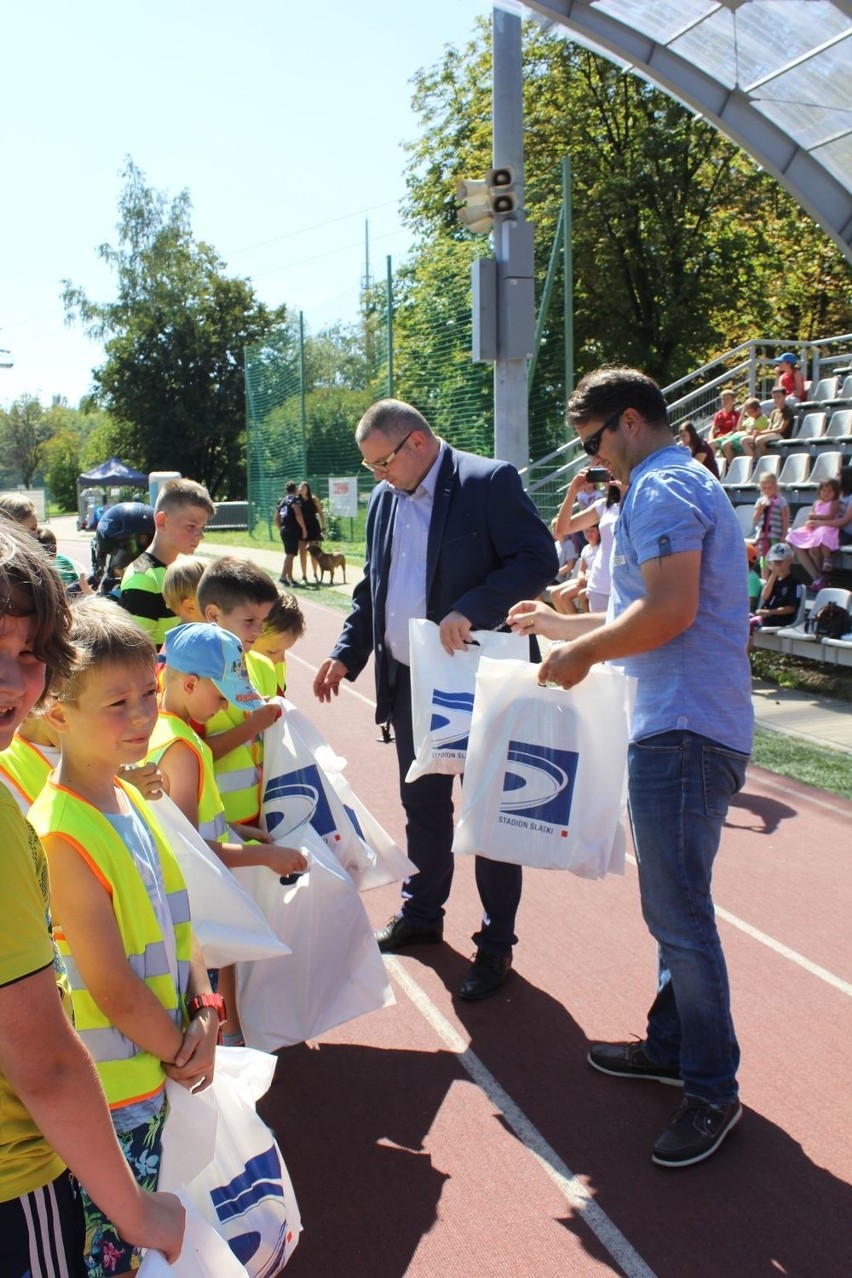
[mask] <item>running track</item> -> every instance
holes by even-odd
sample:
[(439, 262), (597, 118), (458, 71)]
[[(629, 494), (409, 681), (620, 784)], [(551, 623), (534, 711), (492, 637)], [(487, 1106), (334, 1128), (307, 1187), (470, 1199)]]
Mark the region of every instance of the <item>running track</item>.
[[(460, 862), (445, 923), (445, 943), (387, 959), (397, 1006), (354, 1021), (310, 1044), (281, 1051), (276, 1080), (261, 1109), (280, 1137), (302, 1211), (304, 1231), (287, 1278), (531, 1278), (622, 1274), (634, 1278), (849, 1278), (852, 1273), (852, 941), (852, 805), (753, 768), (729, 815), (714, 891), (730, 969), (742, 1056), (743, 1120), (714, 1159), (676, 1173), (650, 1162), (650, 1144), (678, 1104), (679, 1092), (657, 1084), (609, 1079), (584, 1063), (589, 1040), (643, 1035), (645, 1010), (653, 994), (655, 952), (640, 917), (635, 866), (622, 877), (590, 883), (568, 874), (526, 871), (515, 970), (498, 996), (471, 1006), (453, 998), (471, 951), (479, 906), (470, 862)], [(314, 670), (338, 633), (342, 615), (303, 598), (308, 631), (288, 660), (289, 694), (349, 761), (346, 775), (395, 838), (403, 840), (393, 748), (380, 743), (373, 717), (371, 668), (329, 707), (314, 702), (310, 689)], [(364, 896), (371, 920), (380, 926), (397, 906), (394, 886)]]

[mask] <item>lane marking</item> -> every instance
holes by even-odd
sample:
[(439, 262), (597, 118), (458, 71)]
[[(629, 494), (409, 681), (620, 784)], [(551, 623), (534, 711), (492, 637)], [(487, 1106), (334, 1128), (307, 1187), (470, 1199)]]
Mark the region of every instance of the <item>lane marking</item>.
[[(714, 905), (716, 916), (789, 961), (847, 996), (852, 997), (852, 984), (797, 952), (719, 905)], [(636, 859), (632, 854), (627, 854), (625, 860), (638, 871)]]
[[(375, 711), (376, 707), (376, 702), (354, 689), (350, 682), (343, 680), (339, 686), (341, 690), (356, 698)], [(309, 670), (316, 672), (317, 664), (308, 661), (294, 653), (288, 653), (287, 660), (298, 662)]]
[(398, 958), (386, 954), (385, 962), (393, 977), (472, 1080), (502, 1116), (523, 1146), (533, 1156), (573, 1210), (591, 1230), (627, 1278), (656, 1278), (655, 1274), (599, 1205), (582, 1181), (573, 1173), (423, 990), (409, 975)]

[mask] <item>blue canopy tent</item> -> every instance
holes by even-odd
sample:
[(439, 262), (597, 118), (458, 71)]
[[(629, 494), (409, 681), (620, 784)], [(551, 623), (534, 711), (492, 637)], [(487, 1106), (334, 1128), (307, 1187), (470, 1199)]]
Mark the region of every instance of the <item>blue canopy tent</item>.
[(112, 457), (86, 473), (78, 476), (77, 482), (78, 498), (78, 524), (81, 529), (94, 527), (97, 521), (97, 511), (100, 505), (99, 499), (89, 493), (84, 499), (84, 490), (89, 489), (99, 490), (105, 497), (107, 489), (114, 487), (148, 488), (148, 475), (129, 467), (117, 457)]

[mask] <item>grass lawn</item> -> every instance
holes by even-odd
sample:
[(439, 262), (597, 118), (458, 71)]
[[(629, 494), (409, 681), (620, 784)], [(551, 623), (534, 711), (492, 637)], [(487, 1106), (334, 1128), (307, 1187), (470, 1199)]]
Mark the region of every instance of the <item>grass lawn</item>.
[(767, 770), (847, 799), (852, 799), (852, 759), (849, 754), (841, 751), (818, 747), (785, 734), (756, 729), (752, 762)]

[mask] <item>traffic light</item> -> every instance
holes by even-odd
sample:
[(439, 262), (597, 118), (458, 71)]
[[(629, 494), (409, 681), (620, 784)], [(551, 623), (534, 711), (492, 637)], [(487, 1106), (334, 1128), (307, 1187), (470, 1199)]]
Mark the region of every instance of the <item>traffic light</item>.
[(489, 169), (484, 179), (478, 180), (463, 179), (458, 182), (456, 190), (457, 200), (465, 205), (458, 210), (459, 221), (473, 233), (486, 234), (492, 229), (495, 217), (505, 217), (517, 210), (517, 195), (514, 185), (514, 176), (510, 167)]

